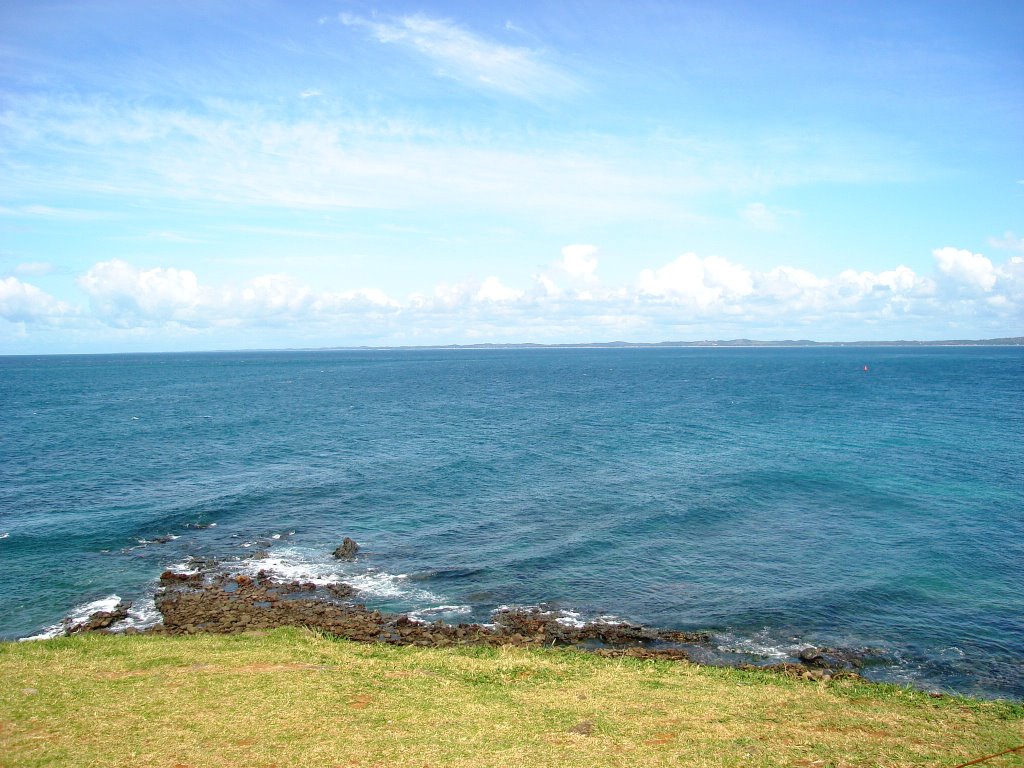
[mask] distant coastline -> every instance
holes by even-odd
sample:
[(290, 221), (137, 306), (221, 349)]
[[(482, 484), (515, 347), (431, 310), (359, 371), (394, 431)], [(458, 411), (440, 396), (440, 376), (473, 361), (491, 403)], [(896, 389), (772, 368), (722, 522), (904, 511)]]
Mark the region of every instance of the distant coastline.
[(206, 354), (371, 351), (432, 351), (599, 349), (751, 348), (915, 348), (938, 347), (1024, 347), (1024, 336), (984, 339), (845, 341), (781, 340), (731, 339), (682, 341), (638, 342), (619, 341), (562, 343), (502, 343), (395, 345), (347, 345), (316, 347), (245, 347), (212, 349), (94, 352), (0, 353), (0, 358), (84, 356), (116, 356)]
[(463, 350), (488, 349), (583, 349), (634, 348), (638, 349), (655, 348), (712, 348), (716, 347), (739, 348), (757, 348), (776, 347), (783, 348), (806, 347), (918, 347), (949, 346), (953, 347), (976, 346), (1024, 346), (1024, 336), (972, 340), (896, 340), (843, 342), (839, 341), (787, 340), (758, 340), (748, 339), (642, 342), (629, 342), (619, 341), (541, 344), (543, 343), (490, 343), (435, 345), (367, 346), (354, 346), (319, 348), (311, 348), (302, 351), (329, 350), (404, 350), (427, 349), (440, 350), (444, 349)]

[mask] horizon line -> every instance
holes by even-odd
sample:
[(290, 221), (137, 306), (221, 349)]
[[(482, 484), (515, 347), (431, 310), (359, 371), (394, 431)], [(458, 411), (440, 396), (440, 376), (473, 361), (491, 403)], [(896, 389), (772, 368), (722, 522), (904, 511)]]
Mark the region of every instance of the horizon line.
[(1024, 335), (981, 339), (823, 341), (805, 339), (761, 340), (747, 338), (687, 341), (634, 342), (618, 341), (561, 343), (513, 342), (480, 342), (469, 344), (375, 345), (347, 345), (320, 347), (229, 348), (205, 350), (173, 350), (84, 352), (0, 353), (0, 357), (37, 357), (170, 354), (200, 354), (359, 351), (424, 351), (582, 349), (748, 348), (885, 347), (987, 346), (992, 347), (1024, 346)]

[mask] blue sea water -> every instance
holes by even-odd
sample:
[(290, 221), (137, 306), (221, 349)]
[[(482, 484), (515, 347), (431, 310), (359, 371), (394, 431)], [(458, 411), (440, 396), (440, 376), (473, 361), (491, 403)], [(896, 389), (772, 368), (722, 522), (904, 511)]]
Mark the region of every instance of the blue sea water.
[[(902, 348), (414, 350), (0, 357), (0, 637), (12, 640), (44, 632), (63, 617), (118, 596), (136, 601), (132, 621), (141, 626), (153, 619), (151, 598), (161, 571), (192, 556), (213, 556), (245, 567), (248, 553), (268, 549), (259, 565), (284, 575), (355, 583), (369, 605), (434, 619), (486, 621), (499, 605), (550, 605), (570, 619), (611, 616), (661, 627), (713, 631), (713, 660), (782, 660), (810, 644), (874, 650), (868, 677), (981, 696), (1024, 697), (1024, 349), (981, 347)], [(354, 563), (335, 562), (329, 553), (347, 535), (364, 547)]]

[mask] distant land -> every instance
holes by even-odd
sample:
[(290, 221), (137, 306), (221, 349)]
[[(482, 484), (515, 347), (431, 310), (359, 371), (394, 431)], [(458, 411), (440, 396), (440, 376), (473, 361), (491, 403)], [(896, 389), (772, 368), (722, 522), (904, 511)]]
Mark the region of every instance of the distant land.
[(648, 342), (626, 342), (620, 341), (553, 344), (527, 343), (492, 343), (437, 345), (335, 347), (329, 349), (378, 349), (401, 350), (425, 349), (537, 349), (582, 348), (665, 348), (688, 347), (919, 347), (942, 346), (1024, 346), (1024, 336), (974, 340), (944, 340), (926, 341), (916, 340), (860, 341), (851, 342), (799, 340), (758, 340), (746, 339)]

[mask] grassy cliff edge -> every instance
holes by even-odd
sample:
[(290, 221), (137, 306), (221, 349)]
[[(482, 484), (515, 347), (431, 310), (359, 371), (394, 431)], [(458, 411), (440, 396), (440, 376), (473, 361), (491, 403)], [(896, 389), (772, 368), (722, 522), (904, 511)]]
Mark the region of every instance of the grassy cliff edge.
[[(1024, 743), (1024, 705), (946, 697), (848, 679), (820, 682), (790, 679), (779, 674), (625, 658), (611, 659), (568, 650), (472, 647), (438, 649), (352, 643), (307, 630), (287, 628), (260, 633), (171, 637), (90, 634), (39, 642), (0, 644), (0, 765), (182, 766), (610, 766), (614, 765), (863, 767), (873, 766), (953, 766)], [(983, 763), (991, 768), (1024, 765), (1024, 754), (1015, 752)]]

